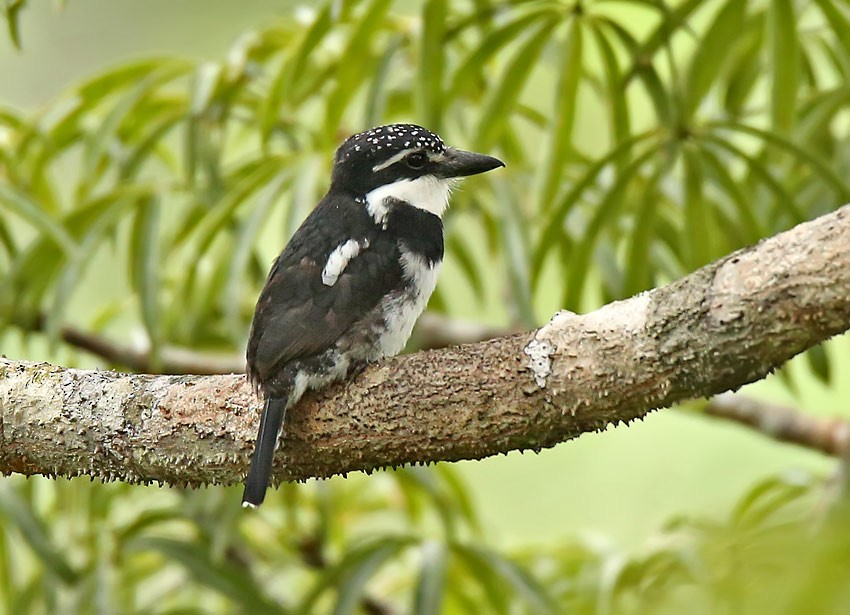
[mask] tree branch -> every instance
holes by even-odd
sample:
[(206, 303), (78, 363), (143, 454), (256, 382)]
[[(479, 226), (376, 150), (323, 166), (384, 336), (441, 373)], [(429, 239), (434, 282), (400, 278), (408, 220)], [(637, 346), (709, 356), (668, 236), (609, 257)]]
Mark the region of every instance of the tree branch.
[[(199, 352), (174, 346), (166, 346), (161, 348), (157, 362), (148, 348), (138, 348), (122, 345), (103, 336), (81, 330), (72, 326), (64, 326), (61, 331), (61, 337), (66, 344), (101, 358), (113, 365), (121, 366), (139, 372), (153, 372), (173, 374), (193, 374), (208, 375), (244, 372), (245, 358), (241, 355), (221, 353)], [(36, 330), (41, 330), (44, 318), (39, 318)]]
[[(607, 306), (583, 316), (561, 312), (537, 332), (384, 360), (366, 370), (358, 379), (306, 396), (288, 418), (284, 442), (277, 454), (276, 479), (303, 479), (415, 462), (477, 458), (517, 449), (539, 449), (690, 398), (714, 395), (762, 378), (794, 355), (850, 327), (850, 205), (845, 207), (717, 261), (672, 284)], [(242, 477), (254, 439), (259, 405), (241, 376), (157, 376), (65, 369), (50, 365), (1, 360), (0, 365), (0, 470), (66, 476), (82, 474), (134, 482), (158, 481), (184, 485), (237, 482)]]
[[(105, 360), (108, 364), (146, 373), (207, 375), (243, 373), (245, 368), (245, 359), (243, 354), (200, 352), (176, 346), (163, 346), (156, 361), (149, 349), (120, 344), (106, 337), (68, 325), (61, 329), (62, 340), (70, 346)], [(473, 322), (450, 319), (427, 311), (419, 320), (413, 332), (413, 342), (418, 349), (432, 349), (487, 340), (510, 333), (519, 332)], [(46, 319), (42, 314), (31, 323), (15, 323), (24, 331), (43, 331)]]
[(707, 403), (703, 411), (707, 415), (733, 421), (745, 425), (779, 441), (795, 444), (833, 456), (843, 458), (850, 452), (850, 421), (842, 417), (827, 418), (808, 415), (789, 407), (774, 404), (736, 394), (724, 393), (713, 398)]

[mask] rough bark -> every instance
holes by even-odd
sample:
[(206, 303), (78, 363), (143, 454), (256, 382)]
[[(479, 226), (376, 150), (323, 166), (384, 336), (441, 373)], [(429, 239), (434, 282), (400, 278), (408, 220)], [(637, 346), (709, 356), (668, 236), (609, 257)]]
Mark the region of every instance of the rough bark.
[[(276, 474), (278, 480), (303, 479), (415, 462), (477, 458), (517, 449), (539, 449), (689, 398), (714, 395), (762, 378), (794, 355), (850, 327), (850, 205), (721, 259), (672, 284), (609, 305), (583, 316), (561, 312), (540, 330), (457, 347), (388, 359), (371, 367), (355, 380), (306, 397), (289, 416), (284, 443), (278, 451)], [(152, 376), (66, 369), (50, 365), (1, 360), (0, 371), (0, 469), (6, 472), (70, 476), (82, 474), (131, 482), (157, 481), (189, 485), (236, 482), (242, 478), (253, 442), (260, 406), (241, 376)]]

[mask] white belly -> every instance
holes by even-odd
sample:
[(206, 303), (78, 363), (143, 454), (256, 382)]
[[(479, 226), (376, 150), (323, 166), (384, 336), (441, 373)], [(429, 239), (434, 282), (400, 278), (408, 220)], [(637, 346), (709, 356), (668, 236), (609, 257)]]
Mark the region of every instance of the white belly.
[(430, 264), (423, 258), (402, 248), (401, 261), (404, 277), (409, 283), (406, 288), (392, 293), (382, 302), (382, 311), (386, 327), (379, 340), (380, 351), (382, 355), (389, 356), (397, 354), (405, 347), (416, 321), (424, 310), (431, 295), (435, 289), (440, 268), (441, 262)]

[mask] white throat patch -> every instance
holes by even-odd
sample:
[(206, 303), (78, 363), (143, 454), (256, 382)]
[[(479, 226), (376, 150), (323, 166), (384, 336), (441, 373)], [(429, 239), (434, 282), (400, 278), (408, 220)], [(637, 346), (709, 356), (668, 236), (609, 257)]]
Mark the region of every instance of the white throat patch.
[(413, 206), (441, 217), (447, 208), (452, 184), (450, 179), (437, 178), (431, 175), (427, 175), (414, 179), (403, 179), (374, 189), (366, 194), (367, 210), (377, 223), (385, 228), (389, 207), (388, 199), (393, 199), (405, 202)]

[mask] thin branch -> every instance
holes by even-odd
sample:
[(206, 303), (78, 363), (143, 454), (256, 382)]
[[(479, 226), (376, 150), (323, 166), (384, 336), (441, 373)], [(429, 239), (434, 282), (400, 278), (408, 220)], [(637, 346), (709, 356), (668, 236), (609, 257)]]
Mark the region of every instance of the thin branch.
[[(61, 338), (68, 345), (102, 359), (110, 365), (142, 373), (210, 375), (244, 373), (246, 359), (240, 354), (202, 352), (175, 346), (166, 346), (161, 349), (156, 361), (149, 348), (123, 345), (104, 336), (89, 332), (70, 325), (61, 328)], [(419, 320), (413, 334), (413, 345), (419, 349), (433, 349), (483, 341), (519, 331), (472, 322), (452, 319), (432, 313), (426, 313)], [(19, 322), (19, 327), (26, 331), (42, 332), (45, 320), (43, 316), (36, 319), (31, 326)]]
[(451, 346), (481, 342), (514, 333), (521, 333), (522, 329), (510, 329), (503, 327), (491, 326), (475, 322), (449, 318), (427, 311), (418, 321), (413, 333), (413, 342), (416, 347), (423, 350), (444, 348)]
[(734, 421), (754, 429), (773, 439), (795, 444), (833, 456), (844, 458), (850, 453), (850, 421), (841, 417), (822, 418), (805, 414), (793, 408), (762, 401), (738, 394), (726, 394), (716, 396), (710, 400), (703, 410), (707, 415)]
[(71, 346), (85, 351), (105, 360), (110, 364), (123, 367), (138, 372), (153, 373), (210, 375), (244, 372), (245, 358), (238, 355), (222, 353), (196, 352), (189, 349), (171, 346), (166, 346), (161, 349), (158, 361), (154, 361), (152, 354), (148, 348), (137, 348), (121, 345), (105, 337), (83, 331), (74, 327), (66, 326), (61, 331), (62, 340)]
[[(580, 316), (562, 312), (536, 332), (384, 360), (366, 369), (357, 379), (307, 396), (289, 415), (275, 470), (277, 480), (297, 480), (409, 463), (478, 458), (517, 449), (539, 449), (618, 422), (627, 422), (679, 401), (718, 394), (762, 378), (795, 355), (850, 327), (850, 210), (848, 206), (721, 259), (676, 282)], [(50, 365), (0, 360), (0, 470), (66, 476), (82, 474), (131, 482), (157, 481), (186, 485), (238, 482), (244, 473), (255, 435), (259, 404), (241, 376), (158, 376), (66, 369)]]

